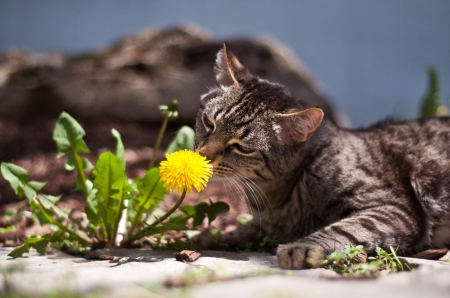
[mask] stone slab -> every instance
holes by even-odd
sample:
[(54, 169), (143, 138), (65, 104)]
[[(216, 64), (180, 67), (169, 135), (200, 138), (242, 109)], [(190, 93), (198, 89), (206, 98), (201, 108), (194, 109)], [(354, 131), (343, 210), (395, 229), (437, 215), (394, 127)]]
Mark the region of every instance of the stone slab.
[(278, 269), (275, 255), (260, 253), (238, 253), (214, 251), (201, 251), (202, 256), (193, 263), (176, 262), (172, 251), (161, 251), (130, 249), (109, 249), (102, 252), (116, 257), (113, 261), (93, 261), (74, 257), (60, 252), (42, 257), (32, 250), (26, 258), (12, 259), (7, 256), (11, 248), (1, 248), (0, 253), (0, 269), (4, 271), (7, 267), (20, 265), (24, 270), (0, 276), (0, 297), (5, 288), (5, 276), (8, 280), (8, 285), (17, 291), (36, 298), (40, 294), (68, 291), (84, 296), (95, 294), (99, 297), (209, 297), (219, 298), (258, 297), (369, 297), (450, 297), (450, 263), (411, 259), (406, 259), (411, 265), (420, 266), (412, 272), (404, 272), (372, 279), (342, 279), (334, 272), (323, 269), (292, 271)]

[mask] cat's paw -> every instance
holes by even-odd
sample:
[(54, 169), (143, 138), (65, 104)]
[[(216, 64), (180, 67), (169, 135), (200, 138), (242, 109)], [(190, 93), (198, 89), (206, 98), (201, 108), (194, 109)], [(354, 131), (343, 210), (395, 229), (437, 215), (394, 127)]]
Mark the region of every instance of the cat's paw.
[(292, 244), (279, 245), (277, 252), (278, 263), (280, 268), (285, 269), (302, 269), (314, 267), (316, 268), (325, 255), (324, 249), (320, 246), (316, 244), (310, 243), (290, 243)]

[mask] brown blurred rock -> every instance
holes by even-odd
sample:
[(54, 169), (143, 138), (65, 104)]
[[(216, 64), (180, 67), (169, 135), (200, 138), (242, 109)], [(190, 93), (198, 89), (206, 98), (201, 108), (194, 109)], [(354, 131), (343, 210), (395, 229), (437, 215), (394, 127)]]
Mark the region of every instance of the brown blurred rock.
[[(0, 118), (22, 120), (37, 116), (51, 116), (56, 118), (60, 111), (65, 110), (78, 119), (108, 119), (153, 122), (159, 122), (162, 118), (157, 108), (159, 104), (166, 104), (175, 97), (180, 103), (179, 122), (193, 124), (198, 106), (200, 95), (207, 92), (207, 87), (215, 85), (213, 69), (216, 54), (221, 47), (224, 40), (214, 40), (198, 28), (183, 26), (170, 29), (158, 30), (148, 30), (137, 34), (126, 36), (115, 44), (102, 50), (75, 56), (66, 56), (60, 53), (49, 53), (39, 54), (18, 50), (11, 51), (0, 55)], [(293, 95), (303, 100), (309, 106), (321, 106), (328, 118), (335, 119), (333, 112), (323, 95), (313, 82), (299, 60), (288, 49), (269, 39), (240, 38), (226, 40), (229, 46), (240, 60), (253, 74), (288, 86)]]

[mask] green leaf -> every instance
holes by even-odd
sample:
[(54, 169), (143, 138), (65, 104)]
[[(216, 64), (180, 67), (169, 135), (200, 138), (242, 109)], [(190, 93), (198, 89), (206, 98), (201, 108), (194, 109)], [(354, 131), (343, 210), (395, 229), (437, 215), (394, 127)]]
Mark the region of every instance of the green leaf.
[(207, 213), (209, 224), (211, 224), (211, 222), (215, 220), (218, 214), (222, 214), (228, 212), (230, 209), (229, 205), (227, 203), (223, 202), (218, 202), (214, 203), (210, 201), (210, 205), (208, 209), (207, 208)]
[(85, 134), (85, 132), (79, 123), (66, 112), (62, 112), (57, 121), (55, 128), (53, 132), (53, 139), (56, 143), (57, 146), (58, 156), (61, 156), (67, 153), (89, 152), (89, 150), (84, 142), (82, 138)]
[(40, 189), (46, 185), (46, 182), (29, 181), (28, 184), (32, 189), (36, 191), (40, 191)]
[(46, 254), (46, 247), (48, 243), (50, 240), (50, 234), (45, 234), (44, 236), (39, 238), (37, 237), (31, 237), (26, 240), (22, 245), (17, 247), (11, 251), (8, 255), (9, 256), (13, 258), (23, 257), (21, 256), (25, 253), (29, 253), (30, 248), (33, 247), (41, 254)]
[(404, 270), (402, 262), (399, 260), (393, 248), (392, 247), (391, 245), (390, 248), (392, 255), (395, 260), (395, 263), (400, 270), (401, 271), (403, 271)]
[(87, 218), (92, 225), (96, 228), (100, 225), (99, 216), (96, 209), (95, 209), (91, 206), (85, 206), (85, 211)]
[[(57, 196), (45, 195), (41, 194), (35, 197), (35, 200), (30, 201), (30, 206), (39, 213), (36, 209), (40, 209), (39, 204), (47, 214), (56, 220), (61, 222), (69, 218), (70, 210), (57, 206), (57, 202), (62, 196)], [(51, 218), (45, 218), (44, 216), (43, 220), (51, 222)]]
[(116, 143), (116, 155), (121, 161), (124, 168), (126, 168), (125, 153), (124, 145), (123, 144), (120, 133), (115, 129), (112, 129), (111, 131), (112, 135), (116, 138), (117, 145)]
[(82, 156), (70, 154), (65, 164), (65, 169), (68, 171), (72, 171), (75, 169), (78, 161), (81, 165), (83, 169), (91, 169), (94, 167), (90, 161), (85, 158), (81, 157)]
[(134, 210), (138, 211), (141, 209), (148, 210), (151, 206), (156, 207), (164, 199), (164, 195), (169, 193), (163, 186), (164, 183), (160, 180), (159, 168), (155, 167), (147, 171), (144, 177), (140, 179), (135, 179), (136, 184), (139, 192), (138, 196), (134, 199), (135, 203)]
[(437, 71), (431, 66), (428, 70), (429, 83), (428, 87), (429, 89), (422, 101), (421, 113), (421, 117), (436, 117), (438, 108), (441, 104), (439, 85), (438, 76)]
[(24, 189), (30, 175), (26, 170), (22, 168), (11, 163), (1, 162), (1, 172), (5, 180), (9, 182), (15, 193), (21, 198), (22, 198), (25, 193)]
[(56, 205), (56, 203), (60, 200), (61, 196), (62, 195), (57, 196), (47, 195), (45, 195), (45, 198), (49, 201), (54, 205)]
[(131, 185), (127, 182), (126, 176), (113, 183), (112, 188), (112, 193), (111, 198), (114, 200), (114, 204), (112, 204), (106, 209), (107, 219), (106, 225), (111, 225), (111, 228), (110, 228), (113, 238), (110, 239), (112, 242), (117, 234), (118, 225), (124, 211), (125, 207), (124, 201), (132, 198), (131, 193), (135, 191)]
[(190, 206), (188, 205), (178, 208), (188, 216), (193, 218), (194, 222), (193, 223), (194, 227), (199, 225), (202, 224), (202, 223), (206, 216), (209, 206), (207, 203), (203, 202), (194, 206)]
[(10, 184), (16, 194), (21, 198), (25, 195), (30, 202), (36, 194), (36, 192), (40, 190), (45, 184), (45, 183), (33, 181), (28, 181), (30, 174), (24, 169), (18, 166), (11, 163), (1, 162), (1, 172), (3, 176)]
[(186, 205), (179, 208), (181, 211), (185, 213), (188, 217), (192, 217), (194, 220), (194, 226), (197, 226), (201, 224), (207, 215), (209, 224), (214, 221), (218, 214), (228, 212), (230, 208), (229, 205), (223, 202), (218, 202), (214, 203), (210, 200), (210, 204), (203, 202), (193, 206)]
[(181, 150), (185, 149), (192, 150), (194, 149), (194, 144), (195, 132), (191, 127), (187, 126), (183, 126), (177, 133), (175, 137), (169, 145), (166, 151), (166, 154), (168, 154)]
[(120, 159), (108, 151), (101, 154), (97, 161), (96, 165), (93, 171), (94, 180), (93, 183), (93, 188), (98, 190), (95, 196), (95, 200), (106, 203), (107, 206), (110, 199), (112, 184), (121, 178), (125, 177), (125, 173)]
[(110, 152), (104, 152), (99, 157), (93, 172), (94, 177), (94, 182), (93, 186), (97, 191), (94, 198), (91, 200), (96, 201), (98, 212), (94, 212), (98, 214), (103, 224), (108, 237), (108, 241), (112, 241), (111, 237), (115, 234), (114, 227), (119, 215), (117, 211), (121, 204), (115, 196), (120, 191), (114, 183), (121, 179), (127, 181), (122, 163), (119, 158), (114, 155)]

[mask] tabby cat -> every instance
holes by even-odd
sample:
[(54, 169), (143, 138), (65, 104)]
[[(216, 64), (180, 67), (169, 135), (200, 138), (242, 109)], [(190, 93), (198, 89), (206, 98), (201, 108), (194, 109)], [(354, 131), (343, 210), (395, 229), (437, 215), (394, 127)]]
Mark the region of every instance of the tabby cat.
[(385, 121), (367, 128), (352, 130), (338, 127), (326, 119), (320, 107), (307, 108), (298, 100), (290, 96), (286, 88), (251, 75), (225, 45), (217, 56), (215, 70), (218, 87), (203, 95), (196, 122), (195, 150), (210, 159), (214, 167), (214, 178), (225, 180), (239, 180), (243, 183), (250, 207), (255, 211), (253, 223), (241, 227), (236, 231), (224, 235), (223, 239), (229, 243), (245, 242), (261, 229), (267, 234), (277, 236), (282, 242), (277, 251), (279, 267), (289, 269), (299, 269), (312, 266), (306, 259), (312, 259), (312, 264), (322, 256), (348, 245), (362, 245), (369, 254), (378, 246), (386, 249), (392, 246), (405, 254), (431, 247), (440, 248), (450, 246), (450, 118), (425, 119), (405, 122)]

